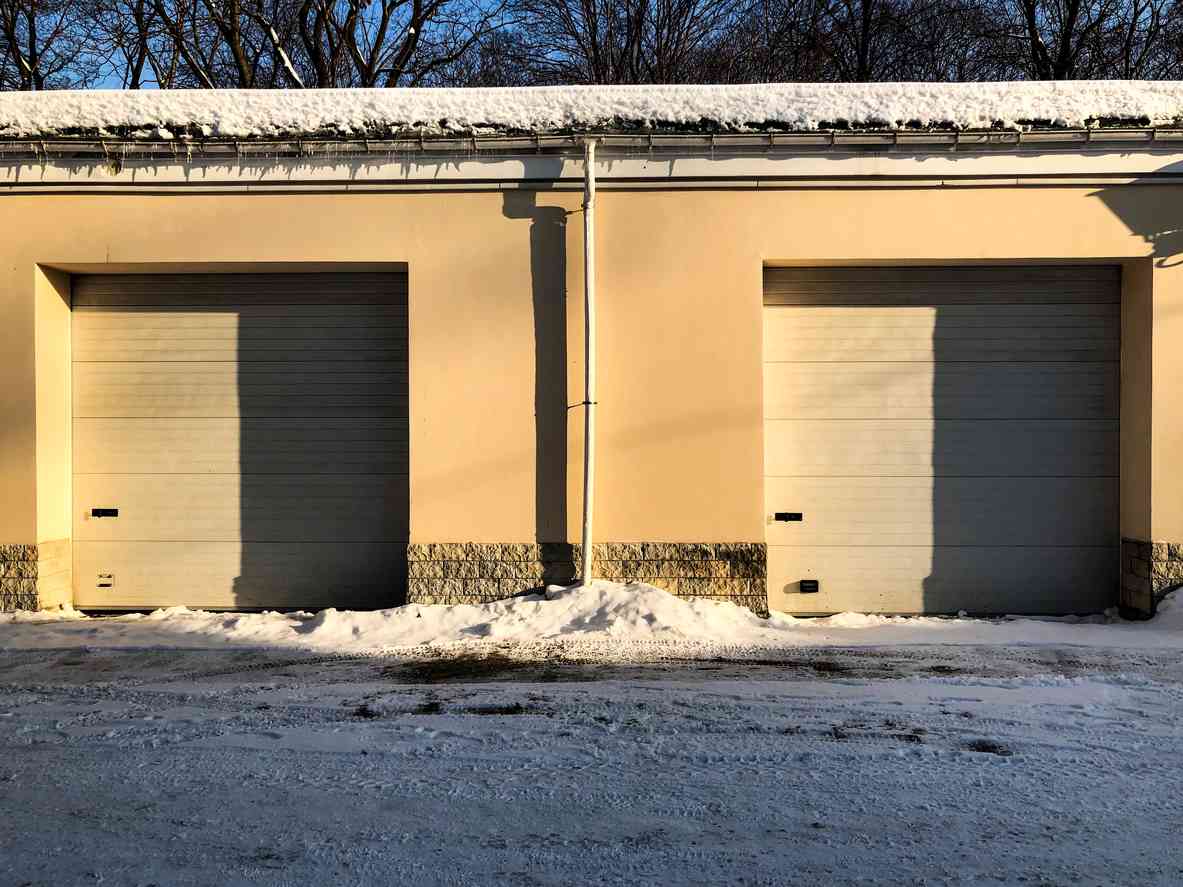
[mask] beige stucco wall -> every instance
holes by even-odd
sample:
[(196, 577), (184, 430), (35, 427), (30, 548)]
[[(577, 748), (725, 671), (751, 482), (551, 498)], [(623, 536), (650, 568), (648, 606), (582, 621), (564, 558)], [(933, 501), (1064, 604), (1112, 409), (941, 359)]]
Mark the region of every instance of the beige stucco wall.
[(62, 271), (38, 266), (33, 269), (35, 370), (36, 409), (35, 414), (36, 446), (36, 542), (66, 539), (71, 535), (71, 443), (71, 337), (70, 276)]
[(1153, 277), (1153, 340), (1151, 466), (1151, 539), (1183, 543), (1183, 398), (1179, 389), (1183, 381), (1183, 282), (1183, 270), (1173, 258), (1155, 266)]
[(1151, 525), (1153, 421), (1151, 392), (1154, 372), (1152, 347), (1146, 345), (1152, 343), (1154, 306), (1154, 270), (1151, 258), (1124, 262), (1122, 273), (1121, 313), (1122, 331), (1121, 366), (1120, 443), (1122, 486), (1120, 523), (1123, 535), (1132, 538), (1151, 540)]
[[(1183, 271), (1174, 266), (1181, 188), (1169, 186), (1082, 187), (841, 188), (768, 191), (603, 191), (599, 198), (600, 422), (597, 536), (606, 540), (724, 541), (763, 540), (761, 384), (761, 268), (764, 263), (1121, 260), (1125, 265), (1127, 391), (1123, 397), (1123, 531), (1144, 538), (1183, 540), (1183, 399), (1170, 393), (1183, 371)], [(92, 270), (164, 263), (195, 270), (205, 263), (409, 263), (411, 360), (412, 539), (416, 541), (528, 541), (537, 537), (539, 510), (549, 507), (536, 477), (536, 398), (537, 316), (543, 343), (558, 335), (554, 312), (536, 305), (567, 296), (567, 403), (582, 399), (582, 220), (577, 192), (405, 193), (4, 195), (7, 234), (0, 248), (0, 502), (0, 542), (47, 541), (63, 533), (60, 504), (68, 497), (66, 335), (61, 278), (38, 276), (37, 268)], [(578, 536), (581, 413), (568, 409), (566, 536)], [(545, 465), (544, 480), (563, 477), (563, 466)], [(553, 254), (565, 242), (565, 262)]]
[[(1120, 261), (1125, 272), (1123, 326), (1123, 415), (1132, 421), (1123, 431), (1122, 533), (1157, 540), (1183, 540), (1183, 399), (1172, 393), (1183, 368), (1183, 266), (1174, 259), (1183, 246), (1171, 233), (1180, 229), (1179, 187), (1126, 186), (1107, 188), (894, 188), (674, 194), (659, 192), (608, 195), (601, 199), (600, 272), (603, 289), (603, 360), (635, 371), (644, 384), (631, 388), (611, 370), (612, 391), (629, 405), (619, 416), (608, 418), (614, 400), (604, 392), (603, 472), (606, 498), (621, 497), (634, 521), (679, 519), (643, 506), (646, 501), (696, 509), (698, 521), (714, 514), (737, 532), (763, 534), (752, 522), (753, 484), (760, 467), (760, 269), (762, 264), (1074, 261)], [(660, 434), (646, 438), (640, 429), (688, 417), (694, 411), (706, 421), (704, 428), (691, 421), (676, 446), (664, 446)], [(629, 515), (608, 510), (603, 518), (614, 526), (628, 526)]]

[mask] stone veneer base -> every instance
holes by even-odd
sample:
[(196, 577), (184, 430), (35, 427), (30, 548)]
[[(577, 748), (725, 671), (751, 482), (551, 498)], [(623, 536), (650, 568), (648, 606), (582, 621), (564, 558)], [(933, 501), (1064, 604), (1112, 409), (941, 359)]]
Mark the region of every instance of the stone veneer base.
[[(483, 603), (542, 588), (550, 584), (571, 584), (581, 571), (581, 546), (567, 543), (413, 543), (408, 546), (408, 603), (432, 604)], [(681, 597), (718, 599), (740, 604), (763, 616), (768, 614), (766, 579), (767, 551), (764, 543), (608, 543), (596, 544), (595, 577), (618, 581), (639, 580), (659, 587)]]
[(71, 570), (70, 541), (66, 539), (38, 544), (0, 544), (0, 612), (19, 610), (35, 610), (68, 602), (71, 598)]
[(1147, 617), (1154, 616), (1157, 605), (1167, 593), (1183, 585), (1183, 543), (1151, 542), (1123, 537), (1121, 547), (1121, 580), (1120, 601), (1121, 609), (1132, 615)]

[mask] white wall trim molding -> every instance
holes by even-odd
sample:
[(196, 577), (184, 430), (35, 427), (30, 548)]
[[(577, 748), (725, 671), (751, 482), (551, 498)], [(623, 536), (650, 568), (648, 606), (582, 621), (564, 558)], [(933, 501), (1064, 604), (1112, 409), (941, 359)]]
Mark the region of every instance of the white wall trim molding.
[[(1142, 150), (1118, 151), (1059, 150), (1047, 152), (915, 154), (892, 152), (846, 154), (834, 152), (802, 155), (691, 156), (606, 155), (597, 165), (597, 180), (603, 189), (752, 189), (867, 187), (903, 188), (1053, 186), (1074, 187), (1183, 181), (1183, 150)], [(0, 191), (32, 191), (79, 192), (179, 190), (207, 191), (294, 190), (358, 191), (429, 190), (471, 191), (531, 188), (582, 191), (583, 173), (580, 158), (563, 155), (392, 157), (370, 155), (359, 157), (259, 157), (171, 159), (163, 158), (0, 158)]]

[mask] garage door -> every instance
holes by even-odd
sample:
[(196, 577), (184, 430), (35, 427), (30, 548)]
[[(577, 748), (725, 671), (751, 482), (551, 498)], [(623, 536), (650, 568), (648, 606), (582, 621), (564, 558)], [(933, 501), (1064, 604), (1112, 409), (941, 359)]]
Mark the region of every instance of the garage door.
[(766, 268), (764, 334), (765, 472), (770, 604), (775, 609), (804, 613), (848, 611), (904, 612), (1051, 613), (1094, 611), (1114, 603), (1118, 581), (1119, 271), (1117, 267)]
[(407, 309), (405, 273), (77, 276), (73, 282), (74, 535), (76, 603), (80, 607), (133, 608), (179, 605), (221, 608), (363, 607), (395, 603), (405, 584), (405, 547), (408, 536)]

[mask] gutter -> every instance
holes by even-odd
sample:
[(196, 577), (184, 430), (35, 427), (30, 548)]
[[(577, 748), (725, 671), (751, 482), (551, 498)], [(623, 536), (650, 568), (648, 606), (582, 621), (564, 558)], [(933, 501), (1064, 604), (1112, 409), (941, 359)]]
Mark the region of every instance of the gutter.
[(1015, 152), (1059, 150), (1176, 150), (1183, 146), (1183, 128), (1145, 128), (955, 131), (928, 130), (786, 132), (697, 134), (691, 133), (603, 133), (512, 135), (421, 135), (390, 138), (215, 138), (147, 139), (112, 137), (64, 136), (37, 138), (0, 138), (0, 161), (10, 158), (167, 158), (178, 160), (253, 158), (464, 155), (470, 158), (509, 155), (583, 155), (586, 139), (594, 138), (602, 154), (617, 156), (710, 155), (718, 151), (731, 156), (834, 153), (902, 153)]

